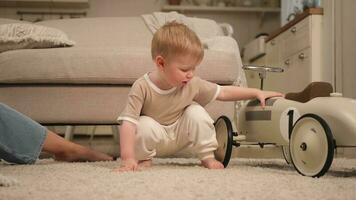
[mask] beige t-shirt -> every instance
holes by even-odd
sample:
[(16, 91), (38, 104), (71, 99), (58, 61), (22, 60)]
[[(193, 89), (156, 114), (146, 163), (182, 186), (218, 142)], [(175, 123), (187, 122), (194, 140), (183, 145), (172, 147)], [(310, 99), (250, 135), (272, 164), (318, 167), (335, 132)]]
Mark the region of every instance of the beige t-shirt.
[(177, 87), (167, 90), (162, 90), (155, 85), (149, 78), (148, 73), (136, 80), (134, 83), (129, 94), (126, 106), (118, 118), (119, 124), (124, 120), (137, 124), (139, 117), (143, 115), (148, 116), (154, 119), (159, 123), (163, 125), (170, 125), (177, 121), (183, 113), (185, 108), (195, 102), (203, 106), (216, 99), (220, 91), (220, 85), (203, 80), (198, 77), (195, 77), (182, 87)]

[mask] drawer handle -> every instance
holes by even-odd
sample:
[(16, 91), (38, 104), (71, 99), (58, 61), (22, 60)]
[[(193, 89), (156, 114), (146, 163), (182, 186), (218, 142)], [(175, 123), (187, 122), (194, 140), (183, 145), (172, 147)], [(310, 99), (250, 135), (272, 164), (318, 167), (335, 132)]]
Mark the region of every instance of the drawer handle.
[(285, 64), (286, 65), (290, 65), (290, 60), (288, 59), (284, 62)]
[(304, 53), (300, 53), (298, 57), (300, 57), (298, 58), (302, 60), (306, 57)]
[(293, 27), (291, 30), (292, 33), (295, 33), (297, 31), (296, 27)]

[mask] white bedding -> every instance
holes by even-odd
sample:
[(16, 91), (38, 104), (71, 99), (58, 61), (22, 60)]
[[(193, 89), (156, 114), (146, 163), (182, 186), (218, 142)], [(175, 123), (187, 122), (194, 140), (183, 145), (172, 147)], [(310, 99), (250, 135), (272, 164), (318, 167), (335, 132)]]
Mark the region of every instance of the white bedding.
[[(128, 47), (124, 48), (106, 47), (96, 47), (86, 48), (75, 47), (71, 48), (58, 48), (8, 51), (0, 54), (0, 83), (14, 84), (19, 83), (34, 84), (38, 83), (61, 84), (122, 84), (131, 85), (135, 80), (154, 67), (151, 57), (149, 48), (140, 48)], [(233, 54), (225, 53), (218, 51), (207, 51), (205, 57), (197, 71), (198, 75), (207, 80), (222, 84), (232, 84), (237, 76), (236, 61)], [(210, 72), (214, 67), (214, 73)]]
[[(146, 72), (154, 68), (150, 53), (150, 43), (152, 38), (152, 34), (146, 26), (141, 17), (122, 17), (118, 18), (88, 18), (45, 21), (38, 23), (39, 24), (59, 29), (67, 33), (70, 38), (76, 42), (75, 47), (65, 48), (35, 49), (28, 49), (9, 51), (0, 53), (0, 83), (14, 84), (18, 83), (25, 84), (47, 83), (54, 84), (62, 83), (67, 84), (123, 84), (130, 85), (139, 77)], [(235, 58), (235, 54), (227, 52), (210, 50), (205, 52), (205, 57), (198, 70), (198, 75), (205, 79), (222, 84), (232, 84), (235, 80), (237, 76), (239, 63)], [(209, 45), (220, 48), (221, 43), (209, 42)], [(232, 38), (230, 42), (232, 45), (235, 41)], [(214, 69), (214, 73), (210, 72)]]

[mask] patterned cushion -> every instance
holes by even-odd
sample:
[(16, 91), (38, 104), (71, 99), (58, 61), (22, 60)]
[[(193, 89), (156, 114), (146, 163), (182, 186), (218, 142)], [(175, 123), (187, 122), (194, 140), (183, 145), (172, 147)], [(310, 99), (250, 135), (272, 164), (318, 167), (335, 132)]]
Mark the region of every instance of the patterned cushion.
[(43, 26), (39, 25), (18, 23), (13, 23), (11, 24), (6, 24), (0, 25), (0, 53), (5, 51), (19, 49), (42, 48), (58, 47), (73, 46), (76, 42), (69, 40), (68, 36), (62, 31), (57, 29)]

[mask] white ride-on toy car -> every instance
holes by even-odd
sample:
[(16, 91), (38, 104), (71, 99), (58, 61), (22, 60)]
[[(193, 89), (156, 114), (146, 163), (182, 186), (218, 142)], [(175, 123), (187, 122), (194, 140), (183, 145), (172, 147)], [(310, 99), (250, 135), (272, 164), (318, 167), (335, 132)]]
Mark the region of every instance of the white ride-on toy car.
[[(215, 125), (219, 146), (214, 155), (227, 167), (231, 156), (232, 146), (239, 146), (255, 144), (261, 146), (268, 144), (273, 144), (282, 148), (284, 157), (287, 163), (292, 163), (295, 169), (301, 174), (306, 176), (317, 177), (323, 176), (328, 170), (333, 160), (334, 154), (334, 150), (339, 147), (356, 147), (356, 100), (342, 97), (341, 94), (334, 93), (331, 84), (324, 82), (314, 82), (309, 85), (300, 93), (287, 93), (284, 98), (271, 98), (266, 101), (266, 107), (262, 109), (258, 100), (251, 100), (246, 102), (236, 110), (237, 114), (237, 119), (235, 120), (237, 132), (233, 132), (231, 121), (227, 117), (222, 116), (216, 120)], [(261, 90), (263, 87), (263, 79), (267, 72), (282, 72), (284, 69), (261, 66), (244, 66), (244, 70), (251, 70), (258, 71), (261, 79)]]

